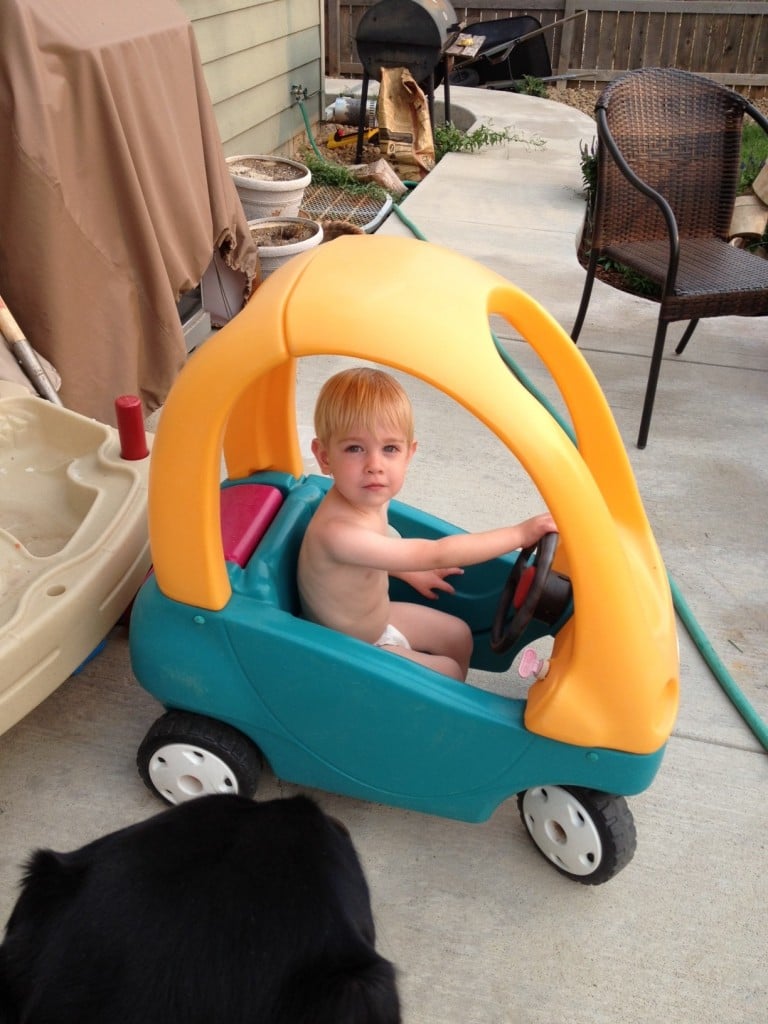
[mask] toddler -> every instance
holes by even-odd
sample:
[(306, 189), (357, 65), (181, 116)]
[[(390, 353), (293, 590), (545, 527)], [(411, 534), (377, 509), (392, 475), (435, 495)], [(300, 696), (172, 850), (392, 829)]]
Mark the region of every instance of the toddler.
[(315, 434), (311, 448), (322, 472), (334, 480), (312, 518), (302, 543), (298, 564), (298, 586), (304, 615), (310, 620), (372, 644), (461, 681), (466, 680), (472, 648), (472, 634), (466, 623), (454, 615), (417, 603), (390, 601), (389, 576), (404, 580), (421, 595), (435, 600), (439, 591), (454, 593), (448, 578), (464, 571), (460, 566), (476, 564), (536, 543), (544, 534), (557, 530), (548, 512), (515, 525), (478, 533), (450, 535), (436, 539), (401, 538), (388, 526), (387, 506), (401, 489), (416, 446), (412, 408), (406, 392), (391, 375), (375, 368), (361, 367), (342, 371), (329, 379), (321, 389), (315, 409)]

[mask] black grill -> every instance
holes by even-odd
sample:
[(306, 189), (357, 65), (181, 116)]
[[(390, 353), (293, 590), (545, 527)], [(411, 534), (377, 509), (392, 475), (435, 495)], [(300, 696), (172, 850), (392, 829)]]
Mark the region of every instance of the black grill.
[(359, 23), (356, 35), (356, 42), (359, 59), (367, 76), (379, 80), (381, 68), (406, 67), (417, 82), (427, 81), (442, 58), (445, 49), (453, 41), (459, 30), (455, 12), (448, 0), (381, 0), (365, 12)]

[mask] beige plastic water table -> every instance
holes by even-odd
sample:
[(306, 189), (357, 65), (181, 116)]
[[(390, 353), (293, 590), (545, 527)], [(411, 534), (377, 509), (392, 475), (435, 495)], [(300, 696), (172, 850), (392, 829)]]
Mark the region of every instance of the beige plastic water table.
[(122, 458), (119, 430), (33, 396), (16, 385), (0, 382), (0, 735), (28, 713), (76, 670), (99, 645), (130, 604), (150, 565), (146, 512), (146, 498), (149, 458)]

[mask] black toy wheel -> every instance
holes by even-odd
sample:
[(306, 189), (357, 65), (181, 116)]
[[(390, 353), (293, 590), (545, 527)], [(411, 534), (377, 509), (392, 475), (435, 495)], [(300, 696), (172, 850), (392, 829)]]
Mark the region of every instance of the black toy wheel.
[(238, 730), (222, 722), (188, 712), (172, 710), (167, 712), (152, 725), (140, 746), (137, 755), (137, 764), (140, 776), (150, 790), (170, 804), (178, 804), (207, 794), (237, 794), (251, 798), (256, 793), (262, 765), (262, 757), (257, 747)]
[(596, 885), (608, 881), (631, 861), (636, 847), (636, 832), (631, 812), (624, 798), (580, 787), (540, 786), (518, 793), (518, 807), (525, 827), (540, 853), (561, 873), (583, 884)]

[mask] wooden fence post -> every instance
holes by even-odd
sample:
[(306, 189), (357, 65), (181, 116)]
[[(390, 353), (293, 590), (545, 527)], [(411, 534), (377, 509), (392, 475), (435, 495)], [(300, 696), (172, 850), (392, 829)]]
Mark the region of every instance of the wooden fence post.
[(340, 60), (339, 15), (340, 0), (325, 0), (325, 75), (333, 78), (339, 76)]
[[(562, 76), (568, 71), (573, 44), (575, 28), (575, 21), (571, 20), (564, 24), (561, 37), (559, 57), (556, 72), (558, 76)], [(563, 17), (569, 17), (577, 12), (577, 0), (565, 0)], [(568, 86), (564, 78), (560, 77), (556, 84), (556, 89), (563, 90)]]

